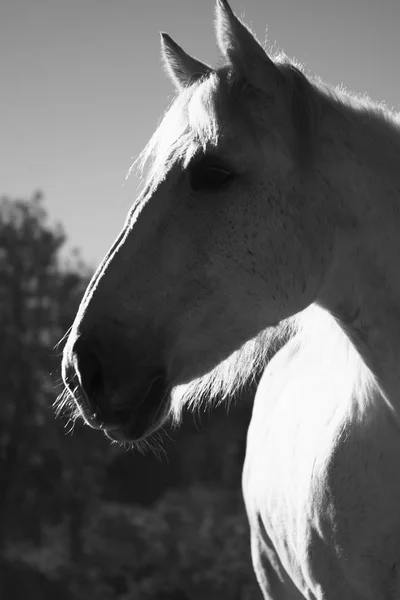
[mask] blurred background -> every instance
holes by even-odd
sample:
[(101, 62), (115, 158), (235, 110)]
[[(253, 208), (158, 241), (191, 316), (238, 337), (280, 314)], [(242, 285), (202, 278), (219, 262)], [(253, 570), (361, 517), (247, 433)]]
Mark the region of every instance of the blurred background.
[[(67, 418), (55, 418), (52, 404), (61, 391), (59, 341), (71, 323), (90, 276), (120, 230), (139, 183), (135, 176), (125, 177), (131, 163), (150, 136), (174, 94), (170, 82), (163, 76), (159, 52), (159, 31), (168, 31), (187, 51), (213, 65), (219, 61), (212, 26), (215, 0), (18, 0), (3, 0), (0, 7), (0, 442), (0, 595), (1, 599), (117, 600), (254, 600), (261, 599), (250, 564), (248, 529), (239, 485), (254, 391), (248, 388), (227, 412), (225, 406), (204, 415), (186, 415), (182, 427), (165, 440), (166, 457), (142, 456), (111, 445), (103, 436), (78, 423), (72, 432)], [(348, 0), (231, 0), (231, 5), (268, 47), (281, 48), (326, 81), (370, 96), (398, 109), (400, 81), (395, 75), (399, 48), (400, 4), (390, 1)]]

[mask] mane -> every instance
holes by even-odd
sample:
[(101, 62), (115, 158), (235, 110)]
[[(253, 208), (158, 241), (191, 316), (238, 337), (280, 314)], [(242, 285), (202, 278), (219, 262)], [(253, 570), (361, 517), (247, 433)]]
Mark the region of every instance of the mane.
[(320, 79), (314, 79), (314, 84), (319, 91), (321, 95), (328, 99), (329, 103), (343, 114), (357, 116), (361, 114), (365, 117), (369, 118), (370, 121), (379, 123), (384, 126), (386, 124), (399, 126), (400, 122), (400, 115), (393, 107), (389, 107), (384, 101), (373, 101), (367, 93), (359, 94), (348, 89), (342, 84), (338, 86), (332, 86), (324, 82)]
[[(276, 328), (268, 328), (248, 342), (208, 373), (184, 385), (178, 386), (173, 390), (171, 412), (172, 420), (176, 425), (180, 422), (184, 408), (200, 409), (211, 404), (217, 405), (225, 401), (232, 401), (246, 384), (256, 382), (269, 362), (287, 343), (294, 352), (306, 351), (313, 356), (310, 360), (316, 369), (325, 369), (327, 373), (327, 386), (331, 377), (340, 380), (341, 386), (358, 402), (361, 410), (366, 406), (376, 382), (375, 378), (365, 363), (355, 347), (333, 315), (316, 304), (312, 304), (301, 312), (283, 321)], [(343, 393), (344, 398), (349, 396)]]
[(210, 371), (204, 375), (185, 384), (173, 388), (171, 411), (174, 423), (179, 423), (181, 419), (183, 408), (187, 406), (190, 410), (199, 409), (203, 406), (218, 405), (226, 401), (231, 401), (238, 395), (245, 385), (250, 385), (257, 381), (265, 367), (272, 358), (290, 339), (294, 339), (299, 331), (297, 318), (293, 317), (282, 322), (276, 327), (269, 327), (249, 341)]
[[(209, 372), (187, 384), (175, 387), (172, 393), (171, 415), (174, 422), (179, 423), (184, 406), (193, 409), (234, 398), (244, 385), (257, 379), (273, 356), (289, 341), (294, 348), (311, 348), (317, 362), (318, 357), (330, 352), (332, 368), (338, 373), (360, 398), (367, 398), (374, 378), (350, 340), (332, 315), (315, 305), (311, 305), (302, 312), (284, 321), (277, 328), (268, 328), (249, 341)], [(139, 206), (165, 177), (170, 169), (177, 165), (184, 169), (196, 154), (216, 145), (232, 119), (240, 119), (248, 125), (243, 105), (247, 94), (253, 92), (250, 85), (229, 67), (225, 66), (202, 77), (180, 92), (174, 99), (152, 137), (129, 171), (135, 168), (139, 170), (144, 183), (143, 191), (137, 202)], [(383, 104), (373, 103), (368, 97), (352, 95), (343, 88), (334, 88), (305, 74), (302, 66), (281, 53), (273, 59), (291, 84), (292, 98), (292, 123), (296, 136), (295, 156), (300, 160), (300, 168), (309, 165), (312, 160), (320, 115), (326, 104), (350, 119), (367, 118), (381, 127), (398, 123), (398, 116)]]

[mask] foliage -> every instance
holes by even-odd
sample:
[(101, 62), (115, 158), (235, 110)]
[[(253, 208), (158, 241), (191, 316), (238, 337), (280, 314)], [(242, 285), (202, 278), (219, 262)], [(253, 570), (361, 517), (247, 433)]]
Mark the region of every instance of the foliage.
[(117, 503), (102, 504), (93, 514), (86, 530), (86, 550), (99, 571), (108, 570), (110, 582), (119, 582), (120, 598), (148, 600), (168, 594), (172, 598), (180, 597), (195, 600), (205, 598), (229, 598), (241, 600), (258, 597), (249, 557), (247, 526), (240, 495), (217, 486), (206, 486), (197, 484), (185, 489), (168, 491), (150, 508), (135, 506), (123, 506)]
[(78, 423), (70, 433), (67, 419), (55, 419), (52, 405), (59, 391), (59, 350), (54, 347), (70, 326), (91, 272), (76, 252), (64, 260), (66, 236), (61, 226), (50, 224), (40, 193), (27, 200), (0, 199), (0, 395), (2, 400), (0, 418), (0, 596), (11, 600), (15, 598), (75, 600), (196, 600), (200, 599), (253, 600), (259, 595), (250, 563), (247, 523), (240, 492), (240, 480), (246, 431), (251, 409), (251, 393), (233, 408), (228, 420), (225, 409), (218, 409), (203, 427), (198, 427), (187, 417), (179, 432), (171, 432), (177, 441), (166, 441), (168, 461), (133, 454), (111, 445), (103, 436)]

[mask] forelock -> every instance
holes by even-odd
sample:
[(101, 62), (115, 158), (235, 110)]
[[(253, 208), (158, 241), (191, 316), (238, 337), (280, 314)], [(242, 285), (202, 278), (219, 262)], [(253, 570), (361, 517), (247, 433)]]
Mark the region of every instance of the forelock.
[(244, 99), (250, 86), (243, 78), (237, 77), (235, 73), (227, 67), (223, 67), (217, 71), (213, 71), (179, 92), (170, 105), (155, 132), (142, 152), (129, 170), (128, 177), (133, 170), (137, 169), (147, 189), (152, 188), (162, 180), (174, 164), (179, 163), (185, 168), (198, 151), (217, 146), (221, 134), (238, 123), (238, 119), (245, 120)]

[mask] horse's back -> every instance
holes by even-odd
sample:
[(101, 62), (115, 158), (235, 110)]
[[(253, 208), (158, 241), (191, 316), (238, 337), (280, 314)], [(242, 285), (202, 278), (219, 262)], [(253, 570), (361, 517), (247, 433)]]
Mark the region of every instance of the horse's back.
[(290, 342), (273, 359), (263, 375), (256, 396), (251, 424), (249, 428), (243, 480), (243, 490), (250, 524), (254, 567), (265, 598), (288, 600), (300, 598), (331, 598), (343, 600), (400, 598), (400, 479), (399, 475), (400, 435), (398, 424), (376, 386), (370, 386), (362, 405), (355, 396), (356, 391), (338, 373), (330, 374), (328, 366), (311, 361), (306, 352)]

